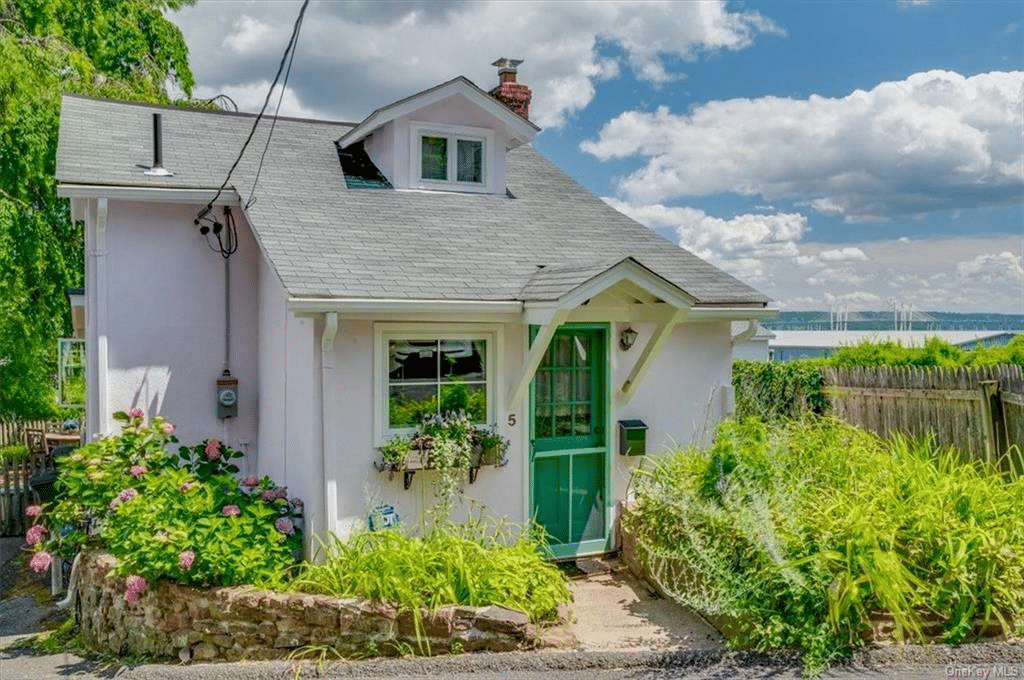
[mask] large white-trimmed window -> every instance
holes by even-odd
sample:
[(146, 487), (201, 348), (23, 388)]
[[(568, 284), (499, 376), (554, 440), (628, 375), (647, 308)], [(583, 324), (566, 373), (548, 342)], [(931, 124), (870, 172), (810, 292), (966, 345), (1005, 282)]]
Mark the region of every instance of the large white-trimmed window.
[(496, 374), (499, 332), (495, 326), (479, 324), (381, 324), (375, 325), (375, 384), (376, 438), (379, 446), (395, 435), (412, 433), (426, 416), (450, 412), (465, 411), (473, 423), (482, 424), (495, 423), (497, 378)]
[(488, 129), (434, 124), (410, 124), (410, 185), (418, 188), (481, 192), (492, 192), (492, 159), (494, 144), (494, 132)]

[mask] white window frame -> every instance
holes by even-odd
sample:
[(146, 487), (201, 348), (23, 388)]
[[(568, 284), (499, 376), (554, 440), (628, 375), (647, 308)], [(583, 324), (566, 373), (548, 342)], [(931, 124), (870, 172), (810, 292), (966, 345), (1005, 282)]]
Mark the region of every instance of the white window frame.
[[(493, 193), (494, 159), (495, 132), (491, 129), (430, 123), (415, 123), (410, 123), (410, 186), (419, 189), (489, 193)], [(422, 137), (439, 137), (448, 139), (447, 180), (431, 180), (422, 178)], [(483, 183), (457, 181), (457, 140), (479, 141), (483, 142), (482, 157)]]
[(497, 324), (455, 323), (403, 323), (379, 322), (374, 324), (374, 435), (375, 447), (382, 446), (395, 436), (411, 434), (416, 428), (389, 428), (389, 341), (394, 340), (482, 340), (486, 343), (485, 380), (487, 399), (486, 424), (496, 423), (499, 410), (499, 386), (503, 384), (499, 375), (503, 351), (501, 326)]

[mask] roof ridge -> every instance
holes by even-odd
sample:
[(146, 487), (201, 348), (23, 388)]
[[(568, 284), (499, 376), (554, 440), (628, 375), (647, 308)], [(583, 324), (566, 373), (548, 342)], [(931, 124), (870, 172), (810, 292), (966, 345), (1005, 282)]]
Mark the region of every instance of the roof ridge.
[[(239, 111), (228, 111), (221, 109), (209, 109), (171, 104), (145, 102), (141, 101), (103, 97), (81, 93), (63, 93), (62, 98), (74, 99), (147, 108), (189, 113), (212, 114), (246, 118), (255, 118), (259, 114)], [(297, 122), (319, 123), (324, 124), (355, 127), (359, 123), (322, 119), (287, 116), (277, 116), (278, 120)]]

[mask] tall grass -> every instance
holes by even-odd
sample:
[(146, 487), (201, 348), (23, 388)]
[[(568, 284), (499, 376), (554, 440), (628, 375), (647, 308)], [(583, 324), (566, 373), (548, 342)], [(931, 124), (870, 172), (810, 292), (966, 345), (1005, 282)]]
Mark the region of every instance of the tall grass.
[(961, 642), (975, 634), (977, 621), (999, 621), (1008, 632), (1020, 631), (1024, 622), (1024, 527), (1019, 514), (1024, 505), (1024, 480), (1005, 478), (996, 468), (964, 460), (953, 450), (938, 450), (927, 441), (902, 439), (887, 442), (835, 420), (821, 419), (767, 426), (756, 420), (723, 423), (711, 450), (679, 452), (638, 475), (633, 530), (641, 547), (660, 565), (670, 560), (687, 565), (683, 570), (663, 570), (664, 586), (680, 600), (709, 614), (725, 614), (738, 622), (732, 641), (764, 648), (785, 647), (803, 649), (808, 668), (816, 668), (860, 644), (862, 634), (882, 611), (893, 616), (897, 636), (920, 640), (924, 624), (937, 622), (946, 641)]
[(422, 610), (435, 611), (442, 606), (452, 604), (475, 606), (499, 605), (524, 612), (535, 622), (557, 620), (559, 605), (572, 599), (564, 577), (558, 569), (545, 561), (543, 546), (530, 532), (515, 534), (509, 530), (483, 528), (480, 524), (472, 523), (465, 527), (450, 525), (436, 526), (422, 537), (408, 535), (398, 530), (370, 531), (358, 533), (345, 542), (335, 537), (324, 547), (326, 554), (322, 564), (308, 564), (291, 585), (295, 590), (344, 597), (358, 597), (390, 603), (417, 616)]

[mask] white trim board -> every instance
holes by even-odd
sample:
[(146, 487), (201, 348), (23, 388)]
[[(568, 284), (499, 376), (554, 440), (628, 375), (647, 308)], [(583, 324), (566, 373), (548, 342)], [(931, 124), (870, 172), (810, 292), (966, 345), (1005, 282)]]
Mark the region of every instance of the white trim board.
[(361, 140), (389, 122), (452, 96), (460, 94), (500, 121), (505, 126), (509, 142), (508, 149), (531, 142), (540, 130), (536, 125), (523, 118), (489, 95), (462, 75), (451, 80), (376, 110), (354, 128), (339, 138), (336, 142), (340, 148), (344, 148)]
[[(57, 186), (57, 193), (59, 197), (92, 199), (103, 198), (114, 200), (173, 203), (204, 204), (213, 200), (217, 193), (217, 189), (154, 187), (150, 186), (102, 185), (93, 185), (62, 183)], [(239, 206), (240, 198), (235, 189), (225, 189), (213, 204), (217, 206)]]

